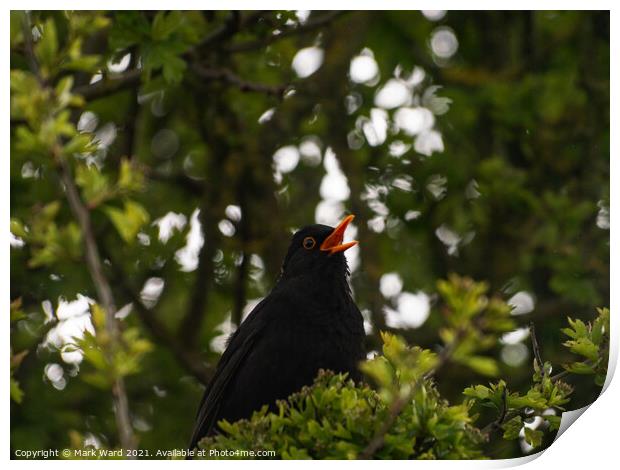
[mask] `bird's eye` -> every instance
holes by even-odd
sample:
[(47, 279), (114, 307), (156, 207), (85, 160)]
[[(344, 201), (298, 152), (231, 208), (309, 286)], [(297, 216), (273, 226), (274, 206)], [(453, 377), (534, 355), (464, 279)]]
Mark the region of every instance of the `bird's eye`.
[(303, 241), (303, 246), (306, 250), (310, 250), (315, 247), (316, 242), (314, 238), (312, 237), (305, 237)]

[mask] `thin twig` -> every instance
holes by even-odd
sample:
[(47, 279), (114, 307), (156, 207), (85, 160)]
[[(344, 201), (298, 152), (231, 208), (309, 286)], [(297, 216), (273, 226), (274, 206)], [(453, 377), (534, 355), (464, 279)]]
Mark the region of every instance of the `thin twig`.
[(374, 455), (385, 443), (385, 437), (399, 415), (410, 400), (417, 385), (417, 383), (405, 397), (399, 397), (392, 405), (389, 411), (388, 417), (384, 422), (380, 429), (378, 430), (365, 448), (359, 455), (359, 459), (371, 459)]
[(502, 408), (500, 414), (496, 420), (491, 424), (495, 428), (499, 428), (503, 423), (506, 417), (508, 405), (507, 407), (507, 386), (504, 386), (503, 390), (502, 391)]
[[(507, 387), (504, 387), (502, 394), (502, 409), (498, 418), (481, 429), (482, 433), (487, 434), (495, 429), (498, 429), (504, 421), (509, 420), (516, 416), (520, 415), (520, 411), (516, 410), (509, 413), (507, 411)], [(529, 331), (536, 364), (540, 370), (542, 375), (546, 374), (539, 345), (536, 334), (535, 327), (533, 322), (529, 322)], [(552, 381), (563, 376), (563, 372), (551, 378)]]
[(536, 362), (541, 371), (541, 374), (545, 374), (544, 368), (544, 364), (542, 360), (540, 349), (537, 339), (536, 334), (534, 323), (531, 321), (529, 324), (529, 330), (532, 346), (533, 351)]
[[(568, 370), (565, 369), (550, 377), (550, 380), (553, 382), (557, 381), (572, 373)], [(594, 367), (598, 366), (600, 362), (600, 359), (596, 361), (593, 361), (588, 359), (588, 360), (583, 361), (583, 364)]]
[(229, 45), (224, 47), (225, 50), (232, 53), (237, 52), (246, 52), (262, 48), (281, 39), (291, 36), (296, 35), (315, 30), (331, 22), (344, 13), (343, 11), (331, 11), (315, 19), (311, 19), (299, 26), (287, 28), (282, 30), (276, 35), (272, 35), (262, 39)]
[(375, 434), (363, 451), (359, 455), (359, 459), (371, 459), (379, 449), (381, 449), (385, 443), (385, 437), (404, 408), (412, 399), (415, 393), (426, 379), (425, 377), (414, 382), (408, 392), (394, 401), (389, 411), (388, 417), (380, 428)]
[(550, 380), (553, 382), (557, 381), (563, 378), (570, 373), (568, 370), (564, 370), (550, 377)]

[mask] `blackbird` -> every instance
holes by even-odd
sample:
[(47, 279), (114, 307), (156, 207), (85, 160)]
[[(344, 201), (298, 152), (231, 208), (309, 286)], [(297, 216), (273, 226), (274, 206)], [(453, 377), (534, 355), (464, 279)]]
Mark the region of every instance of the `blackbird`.
[(349, 215), (335, 228), (324, 225), (312, 225), (302, 228), (294, 234), (282, 266), (281, 273), (272, 291), (253, 310), (231, 337), (200, 403), (189, 447), (193, 449), (201, 438), (218, 432), (217, 422), (224, 419), (230, 422), (249, 417), (266, 404), (273, 410), (277, 400), (286, 398), (306, 385), (311, 385), (320, 368), (347, 374), (356, 381), (361, 379), (357, 364), (365, 357), (363, 348), (364, 336), (363, 319), (352, 298), (348, 281), (349, 269), (343, 252), (358, 242), (343, 243), (344, 232), (355, 216)]

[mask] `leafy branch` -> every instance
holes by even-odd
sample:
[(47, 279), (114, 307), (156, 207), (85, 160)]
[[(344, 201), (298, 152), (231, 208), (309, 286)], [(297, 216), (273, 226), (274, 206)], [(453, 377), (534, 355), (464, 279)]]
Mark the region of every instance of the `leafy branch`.
[(595, 383), (601, 387), (607, 373), (609, 318), (609, 309), (599, 309), (597, 318), (591, 323), (587, 324), (580, 320), (568, 320), (571, 327), (561, 330), (572, 339), (563, 343), (570, 351), (588, 359), (564, 365), (564, 371), (552, 376), (550, 374), (552, 367), (550, 363), (543, 361), (535, 331), (534, 325), (530, 323), (530, 337), (534, 354), (532, 386), (525, 395), (509, 392), (506, 383), (502, 380), (487, 387), (479, 385), (466, 389), (463, 393), (481, 405), (488, 404), (501, 411), (497, 419), (481, 429), (485, 435), (499, 429), (504, 430), (504, 439), (516, 439), (523, 429), (526, 442), (533, 447), (539, 447), (542, 441), (543, 432), (523, 425), (523, 418), (532, 419), (537, 416), (547, 423), (550, 431), (558, 429), (560, 418), (555, 412), (561, 413), (568, 402), (573, 391), (572, 387), (561, 380), (570, 373), (595, 375)]
[[(382, 332), (383, 353), (361, 363), (361, 369), (375, 386), (374, 390), (363, 384), (355, 384), (342, 376), (321, 372), (313, 385), (281, 402), (270, 412), (266, 407), (251, 418), (234, 423), (220, 422), (221, 434), (203, 439), (199, 446), (204, 449), (255, 449), (258, 442), (263, 449), (274, 450), (279, 458), (347, 458), (376, 459), (481, 458), (491, 454), (486, 446), (497, 432), (501, 439), (509, 441), (521, 438), (535, 449), (543, 444), (544, 431), (528, 423), (539, 416), (549, 432), (557, 430), (561, 419), (557, 412), (562, 412), (569, 402), (572, 387), (549, 376), (551, 364), (535, 359), (532, 387), (525, 393), (510, 391), (504, 379), (489, 385), (474, 385), (464, 389), (465, 401), (453, 406), (439, 395), (430, 377), (438, 369), (440, 356), (428, 350), (407, 346), (401, 337)], [(442, 284), (444, 293), (451, 292), (446, 302), (461, 312), (476, 312), (483, 285), (454, 277)], [(570, 319), (572, 327), (564, 332), (579, 344), (587, 343), (586, 337), (595, 345), (605, 345), (608, 329), (608, 310), (602, 309), (593, 324), (580, 324)], [(494, 420), (481, 428), (474, 426), (479, 417), (474, 411), (479, 407), (491, 407), (499, 413)], [(489, 317), (498, 320), (494, 313), (487, 311), (479, 315), (468, 315), (480, 325), (488, 324)], [(532, 328), (532, 343), (538, 345)], [(575, 349), (576, 343), (570, 342), (568, 346)], [(583, 353), (592, 353), (576, 346)]]
[[(82, 201), (65, 156), (71, 153), (71, 144), (74, 140), (64, 144), (59, 137), (53, 136), (49, 150), (64, 189), (69, 206), (81, 230), (86, 263), (95, 289), (102, 304), (106, 316), (105, 327), (111, 342), (111, 348), (105, 351), (108, 361), (113, 362), (111, 349), (116, 348), (121, 341), (121, 335), (115, 315), (117, 310), (110, 285), (104, 273), (96, 241), (92, 227), (89, 211)], [(114, 410), (121, 446), (126, 449), (134, 449), (136, 445), (131, 423), (128, 399), (122, 374), (114, 378), (112, 385), (112, 395), (114, 403)], [(57, 91), (48, 87), (47, 82), (42, 75), (35, 50), (32, 46), (32, 30), (29, 13), (24, 13), (23, 33), (27, 47), (29, 61), (33, 75), (37, 77), (43, 91), (47, 89), (51, 95)], [(39, 42), (37, 46), (38, 55), (51, 61), (56, 51), (56, 44), (52, 42), (55, 36), (53, 23), (49, 23), (50, 30), (44, 39)], [(74, 131), (68, 127), (64, 132), (69, 134)]]

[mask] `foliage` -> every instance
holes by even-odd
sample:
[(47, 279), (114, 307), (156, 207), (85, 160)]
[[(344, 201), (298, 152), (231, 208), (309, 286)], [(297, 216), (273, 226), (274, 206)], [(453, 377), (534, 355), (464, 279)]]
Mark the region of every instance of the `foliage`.
[(438, 289), (445, 301), (447, 308), (444, 313), (447, 325), (439, 330), (439, 334), (444, 343), (444, 351), (449, 352), (451, 360), (468, 367), (482, 375), (495, 376), (499, 375), (499, 367), (496, 360), (487, 356), (482, 356), (477, 353), (491, 348), (498, 343), (498, 334), (510, 331), (515, 328), (515, 321), (510, 315), (511, 308), (497, 296), (490, 299), (485, 295), (488, 289), (487, 283), (477, 283), (469, 279), (451, 275), (450, 281), (438, 280)]
[[(250, 418), (233, 423), (220, 421), (221, 433), (201, 440), (199, 447), (206, 451), (205, 458), (213, 458), (228, 449), (238, 449), (242, 451), (275, 451), (274, 457), (288, 459), (327, 458), (350, 459), (371, 457), (381, 459), (469, 459), (490, 457), (488, 442), (494, 432), (506, 441), (521, 438), (534, 449), (540, 447), (545, 433), (553, 437), (559, 426), (561, 413), (570, 399), (573, 388), (550, 374), (552, 365), (546, 361), (541, 369), (535, 362), (531, 388), (523, 393), (509, 391), (504, 380), (486, 386), (477, 384), (462, 391), (465, 398), (459, 405), (451, 405), (440, 395), (430, 376), (438, 363), (437, 355), (428, 350), (407, 346), (401, 337), (383, 333), (383, 354), (362, 363), (362, 369), (376, 386), (376, 390), (365, 384), (355, 384), (344, 376), (322, 371), (312, 385), (278, 403), (277, 410), (271, 412), (265, 407)], [(483, 428), (475, 410), (479, 407), (491, 407), (498, 418)], [(468, 281), (471, 287), (451, 300), (467, 304), (480, 286)], [(601, 310), (593, 325), (603, 323), (608, 310)], [(444, 288), (456, 287), (463, 282), (445, 283)], [(537, 416), (541, 423), (535, 425)], [(603, 353), (595, 359), (603, 359)]]
[[(534, 373), (532, 379), (532, 386), (523, 394), (509, 391), (503, 379), (489, 387), (478, 385), (465, 389), (464, 394), (472, 399), (476, 405), (491, 407), (501, 414), (501, 419), (493, 425), (504, 429), (504, 439), (516, 439), (525, 419), (531, 424), (538, 418), (543, 422), (549, 431), (554, 431), (559, 428), (561, 412), (565, 410), (573, 390), (571, 386), (561, 380), (566, 374), (562, 372), (551, 376), (552, 366), (550, 362), (539, 363), (539, 358), (535, 358), (533, 363)], [(598, 316), (593, 322), (586, 325), (581, 322), (577, 325), (574, 320), (568, 319), (569, 324), (577, 329), (566, 328), (562, 330), (571, 338), (578, 338), (578, 344), (590, 344), (593, 332), (597, 346), (592, 345), (588, 350), (589, 360), (596, 366), (593, 367), (576, 360), (563, 366), (566, 372), (578, 374), (595, 374), (595, 384), (602, 386), (607, 373), (609, 335), (605, 337), (605, 331), (609, 332), (609, 309), (598, 309)], [(526, 442), (534, 448), (541, 446), (543, 431), (526, 426), (523, 429)], [(584, 356), (584, 346), (575, 346), (575, 340), (563, 343), (572, 353)]]
[[(360, 251), (350, 250), (353, 292), (366, 320), (368, 351), (386, 350), (364, 366), (378, 387), (375, 391), (326, 375), (299, 397), (332, 392), (341, 400), (353, 393), (384, 404), (362, 416), (367, 438), (403, 393), (416, 395), (397, 416), (395, 427), (418, 406), (437, 417), (437, 423), (463, 423), (456, 435), (431, 443), (429, 428), (409, 428), (410, 436), (425, 436), (411, 448), (391, 429), (377, 455), (514, 457), (524, 454), (516, 439), (488, 452), (497, 442), (477, 443), (474, 424), (495, 422), (509, 438), (522, 433), (532, 444), (549, 445), (548, 435), (523, 426), (535, 415), (554, 422), (543, 407), (582, 407), (598, 395), (607, 365), (609, 313), (593, 318), (593, 306), (609, 304), (609, 16), (608, 12), (450, 12), (434, 19), (419, 12), (167, 11), (12, 11), (10, 15), (11, 367), (11, 449), (78, 448), (95, 445), (112, 450), (122, 447), (117, 411), (119, 380), (128, 403), (126, 430), (139, 450), (184, 449), (200, 396), (221, 351), (224, 338), (277, 279), (290, 230), (315, 221), (332, 224), (345, 212), (355, 212)], [(531, 375), (525, 338), (506, 342), (534, 320), (543, 361)], [(450, 57), (437, 56), (432, 38), (454, 34), (457, 48)], [(308, 76), (292, 67), (308, 49), (322, 60)], [(359, 58), (377, 65), (376, 76), (358, 81), (351, 70)], [(381, 104), (380, 95), (394, 84), (405, 94), (399, 105)], [(546, 363), (566, 364), (563, 379), (554, 381)], [(397, 289), (382, 289), (388, 277), (397, 278)], [(530, 309), (514, 308), (524, 296), (531, 301)], [(506, 419), (497, 419), (506, 393)], [(561, 339), (566, 314), (572, 317)], [(395, 376), (403, 373), (403, 391)]]
[(125, 329), (122, 333), (120, 344), (114, 344), (106, 327), (106, 315), (98, 304), (92, 304), (91, 312), (95, 332), (85, 332), (82, 338), (76, 338), (75, 343), (67, 343), (63, 348), (63, 353), (72, 352), (78, 349), (84, 353), (84, 360), (92, 369), (85, 368), (81, 377), (86, 383), (105, 390), (112, 388), (115, 380), (119, 377), (139, 373), (142, 356), (151, 350), (152, 346), (147, 340), (140, 338), (140, 331), (136, 328)]
[(564, 328), (562, 331), (572, 339), (567, 341), (563, 344), (569, 348), (572, 353), (579, 355), (587, 360), (571, 363), (563, 367), (569, 372), (580, 374), (595, 374), (595, 381), (597, 385), (601, 386), (605, 383), (607, 366), (609, 359), (609, 344), (610, 316), (609, 309), (604, 309), (598, 309), (599, 315), (593, 323), (584, 324), (580, 319), (575, 320), (569, 319), (570, 328)]
[(361, 455), (376, 434), (381, 432), (384, 423), (392, 420), (394, 404), (406, 399), (407, 403), (398, 413), (388, 431), (382, 436), (383, 444), (373, 457), (393, 459), (422, 458), (426, 459), (445, 458), (476, 458), (482, 456), (477, 446), (483, 439), (479, 432), (472, 427), (467, 405), (450, 406), (439, 394), (431, 382), (423, 377), (431, 370), (436, 361), (435, 355), (427, 350), (406, 347), (402, 339), (387, 333), (383, 335), (384, 343), (383, 354), (364, 364), (364, 371), (380, 385), (376, 392), (367, 385), (357, 386), (345, 376), (322, 371), (313, 385), (279, 403), (277, 413), (268, 413), (267, 407), (253, 415), (252, 420), (233, 423), (222, 422), (224, 433), (214, 438), (205, 438), (200, 444), (206, 451), (230, 449), (251, 450), (273, 450), (278, 458), (293, 459), (321, 458), (354, 459)]

